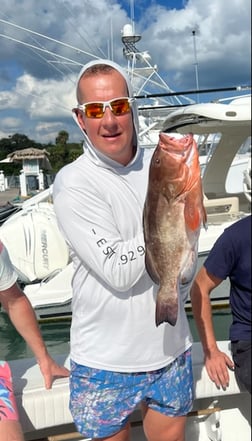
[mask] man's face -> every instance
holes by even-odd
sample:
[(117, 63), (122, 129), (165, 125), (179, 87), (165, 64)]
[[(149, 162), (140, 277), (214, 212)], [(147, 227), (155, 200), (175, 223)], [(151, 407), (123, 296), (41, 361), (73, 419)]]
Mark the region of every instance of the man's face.
[[(99, 118), (89, 118), (80, 110), (77, 111), (78, 120), (81, 126), (86, 132), (93, 145), (102, 153), (121, 164), (126, 165), (132, 159), (133, 153), (133, 123), (131, 111), (123, 115), (115, 116), (112, 112), (109, 107), (106, 107), (103, 117)], [(128, 94), (126, 82), (119, 72), (114, 71), (104, 73), (102, 72), (82, 78), (79, 83), (80, 90), (80, 94), (82, 98), (82, 103), (107, 101), (121, 97), (127, 97)]]

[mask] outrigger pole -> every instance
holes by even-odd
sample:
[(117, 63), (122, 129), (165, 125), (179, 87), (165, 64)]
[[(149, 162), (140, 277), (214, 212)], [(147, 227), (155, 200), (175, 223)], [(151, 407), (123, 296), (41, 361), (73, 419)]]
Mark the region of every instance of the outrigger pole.
[(135, 95), (136, 100), (137, 99), (142, 99), (151, 98), (162, 97), (180, 95), (186, 95), (200, 93), (208, 93), (232, 91), (241, 91), (250, 90), (252, 86), (233, 86), (231, 87), (221, 88), (207, 89), (180, 91), (179, 93), (178, 91), (174, 92), (156, 93), (153, 94)]

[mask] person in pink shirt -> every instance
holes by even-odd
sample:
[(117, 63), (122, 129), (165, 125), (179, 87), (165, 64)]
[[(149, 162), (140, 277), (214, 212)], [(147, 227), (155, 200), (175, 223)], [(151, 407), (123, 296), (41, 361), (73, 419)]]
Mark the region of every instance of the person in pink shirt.
[[(69, 375), (69, 371), (64, 367), (57, 364), (48, 353), (39, 328), (34, 311), (28, 299), (20, 289), (17, 282), (17, 275), (10, 260), (9, 253), (4, 245), (0, 240), (0, 302), (7, 313), (16, 329), (30, 347), (34, 354), (43, 376), (46, 389), (51, 388), (54, 377), (63, 377)], [(24, 441), (22, 430), (18, 415), (13, 388), (10, 368), (7, 362), (0, 360), (0, 441), (7, 441), (13, 440), (18, 441)]]

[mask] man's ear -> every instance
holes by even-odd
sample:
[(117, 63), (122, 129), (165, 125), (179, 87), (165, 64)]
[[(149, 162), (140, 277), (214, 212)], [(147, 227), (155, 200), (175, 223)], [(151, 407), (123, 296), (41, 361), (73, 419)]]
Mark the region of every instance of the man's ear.
[(79, 124), (83, 130), (85, 130), (85, 126), (83, 118), (83, 114), (81, 110), (77, 108), (73, 108), (72, 110), (75, 114), (77, 118)]

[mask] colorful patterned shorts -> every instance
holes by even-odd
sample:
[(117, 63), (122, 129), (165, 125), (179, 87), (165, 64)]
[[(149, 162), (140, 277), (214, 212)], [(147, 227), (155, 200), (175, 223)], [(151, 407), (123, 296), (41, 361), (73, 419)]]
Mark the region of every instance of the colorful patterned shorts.
[(139, 404), (143, 401), (149, 408), (168, 416), (180, 416), (185, 415), (191, 410), (193, 402), (193, 380), (191, 354), (191, 350), (188, 350), (166, 367), (154, 371), (139, 373), (120, 373), (96, 369), (83, 366), (71, 361), (70, 390), (70, 408), (77, 430), (86, 437), (99, 438), (111, 436), (122, 429), (127, 422), (129, 417)]
[(0, 421), (5, 420), (18, 420), (18, 414), (14, 395), (12, 386), (11, 373), (8, 363), (4, 361), (0, 361)]

